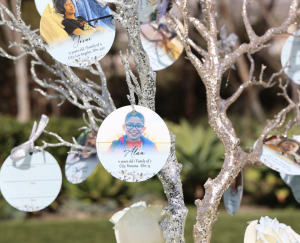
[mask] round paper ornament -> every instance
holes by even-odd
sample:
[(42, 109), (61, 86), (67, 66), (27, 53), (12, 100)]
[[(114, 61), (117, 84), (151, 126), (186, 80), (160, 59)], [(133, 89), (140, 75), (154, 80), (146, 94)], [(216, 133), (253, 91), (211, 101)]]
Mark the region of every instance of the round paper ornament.
[[(154, 71), (158, 71), (168, 67), (174, 63), (179, 57), (183, 51), (184, 48), (183, 45), (173, 29), (169, 26), (164, 17), (158, 21), (154, 22), (149, 22), (141, 24), (141, 39), (143, 47), (148, 54), (151, 66)], [(182, 24), (180, 24), (180, 28), (184, 29), (183, 28)]]
[(240, 206), (243, 194), (243, 175), (241, 171), (236, 178), (234, 180), (229, 187), (224, 193), (223, 198), (226, 210), (229, 215), (234, 216), (237, 212)]
[(300, 202), (300, 176), (294, 175), (289, 175), (282, 173), (280, 173), (280, 175), (282, 179), (291, 189), (294, 196), (294, 197), (299, 204)]
[[(95, 169), (98, 164), (99, 160), (96, 152), (91, 154), (90, 154), (88, 150), (79, 150), (80, 154), (74, 154), (70, 153), (67, 157), (65, 168), (65, 172), (67, 180), (73, 184), (77, 184), (82, 182), (88, 178)], [(96, 136), (97, 134), (87, 130), (78, 137), (77, 142), (80, 145), (87, 147), (96, 148)], [(70, 150), (74, 151), (75, 149)]]
[(60, 191), (62, 183), (62, 176), (60, 168), (54, 157), (49, 152), (43, 151), (45, 152), (34, 152), (31, 156), (29, 152), (23, 159), (21, 159), (15, 163), (9, 156), (5, 161), (1, 168), (0, 175), (0, 187), (3, 196), (8, 203), (19, 210), (28, 212), (39, 211), (50, 205), (57, 197)]
[[(291, 80), (297, 84), (300, 84), (300, 38), (294, 37), (294, 36), (290, 36), (286, 41), (282, 49), (281, 56), (281, 62), (282, 66), (288, 65), (287, 66), (284, 70), (287, 75)], [(300, 30), (299, 30), (294, 33), (295, 36), (299, 36), (300, 34)]]
[(41, 16), (43, 13), (43, 12), (48, 4), (49, 4), (49, 0), (35, 0), (35, 4), (38, 12)]
[(97, 136), (97, 151), (99, 159), (103, 166), (110, 174), (119, 179), (128, 182), (135, 182), (144, 181), (156, 175), (164, 166), (169, 156), (171, 143), (170, 142), (170, 135), (167, 127), (163, 120), (153, 111), (147, 108), (140, 106), (135, 106), (136, 112), (132, 110), (132, 106), (127, 106), (118, 109), (110, 114), (103, 122), (100, 127)]
[(41, 18), (40, 29), (41, 36), (46, 46), (47, 50), (52, 57), (58, 61), (64, 64), (75, 67), (82, 67), (90, 65), (98, 61), (104, 57), (110, 49), (113, 43), (115, 36), (115, 23), (111, 11), (107, 5), (103, 9), (95, 0), (56, 0), (54, 5), (52, 1), (46, 7)]
[(271, 136), (264, 141), (263, 149), (260, 157), (260, 161), (270, 168), (274, 170), (285, 174), (292, 175), (300, 175), (300, 145), (298, 141), (288, 138), (283, 137)]
[(173, 4), (172, 0), (150, 0), (152, 1), (146, 0), (139, 0), (138, 4), (139, 12), (139, 20), (142, 22), (158, 21), (161, 18), (168, 12), (170, 11), (173, 6)]

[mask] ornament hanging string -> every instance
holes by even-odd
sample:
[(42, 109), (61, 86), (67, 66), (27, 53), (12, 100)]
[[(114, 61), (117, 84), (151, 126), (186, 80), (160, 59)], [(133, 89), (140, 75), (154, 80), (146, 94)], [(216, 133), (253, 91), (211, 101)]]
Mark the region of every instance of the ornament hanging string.
[(130, 94), (132, 95), (127, 95), (127, 97), (130, 102), (132, 109), (132, 114), (135, 115), (137, 114), (137, 111), (135, 109), (135, 98), (133, 93)]
[(36, 121), (35, 121), (32, 129), (31, 134), (28, 141), (12, 149), (11, 152), (10, 158), (14, 161), (17, 161), (23, 158), (30, 152), (34, 152), (34, 141), (40, 137), (40, 136), (43, 132), (49, 121), (49, 117), (45, 116), (47, 115), (42, 115), (38, 127)]

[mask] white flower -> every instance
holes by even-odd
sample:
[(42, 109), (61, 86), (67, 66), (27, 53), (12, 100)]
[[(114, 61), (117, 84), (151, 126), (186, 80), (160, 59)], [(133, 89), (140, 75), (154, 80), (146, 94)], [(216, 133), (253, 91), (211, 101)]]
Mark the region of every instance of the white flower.
[(296, 233), (294, 232), (290, 226), (286, 226), (285, 224), (279, 223), (277, 219), (276, 218), (273, 220), (266, 216), (267, 217), (261, 217), (259, 224), (258, 225), (258, 220), (252, 221), (249, 225), (246, 230), (244, 239), (244, 243), (300, 243), (300, 236)]
[(117, 243), (164, 243), (163, 234), (159, 222), (165, 217), (163, 210), (161, 206), (149, 206), (147, 207), (145, 202), (140, 202), (135, 204), (134, 204), (129, 208), (125, 208), (125, 209), (114, 214), (110, 220), (116, 226), (114, 226)]

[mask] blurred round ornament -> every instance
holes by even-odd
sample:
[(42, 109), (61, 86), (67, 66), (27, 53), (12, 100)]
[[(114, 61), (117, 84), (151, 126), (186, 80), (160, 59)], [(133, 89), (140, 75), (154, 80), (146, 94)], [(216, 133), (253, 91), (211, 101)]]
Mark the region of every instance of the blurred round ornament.
[(284, 70), (287, 75), (294, 83), (299, 84), (300, 84), (300, 38), (298, 37), (294, 37), (294, 36), (299, 36), (300, 34), (300, 30), (299, 30), (294, 33), (294, 34), (287, 39), (282, 49), (281, 56), (281, 63), (282, 67), (287, 66)]
[[(183, 51), (184, 47), (179, 38), (175, 32), (166, 21), (164, 17), (157, 21), (153, 22), (149, 22), (141, 24), (141, 39), (143, 47), (148, 54), (151, 66), (154, 71), (158, 71), (166, 68), (173, 64), (179, 57)], [(183, 32), (183, 27), (180, 22), (180, 28)]]
[(0, 175), (0, 187), (3, 196), (8, 203), (19, 210), (28, 212), (39, 211), (50, 205), (57, 197), (60, 191), (62, 183), (62, 176), (60, 168), (54, 157), (49, 152), (43, 151), (45, 152), (39, 152), (29, 153), (23, 158), (15, 162), (9, 156), (5, 161), (1, 168)]
[(226, 210), (229, 215), (234, 216), (237, 212), (240, 206), (243, 194), (243, 175), (241, 170), (238, 175), (233, 181), (229, 187), (224, 193), (223, 198)]
[(41, 16), (43, 13), (43, 12), (48, 4), (49, 2), (49, 0), (35, 0), (35, 4), (38, 12)]
[(297, 140), (284, 137), (277, 136), (275, 135), (265, 139), (261, 155), (260, 156), (260, 161), (267, 166), (272, 169), (285, 174), (292, 175), (300, 175), (300, 144)]
[(170, 11), (173, 6), (173, 1), (171, 0), (140, 0), (138, 1), (139, 19), (142, 23), (143, 22), (157, 21), (161, 18), (165, 16), (166, 13)]
[[(77, 184), (82, 182), (90, 176), (97, 166), (99, 161), (96, 151), (95, 153), (89, 153), (89, 150), (84, 150), (86, 149), (79, 150), (72, 148), (70, 153), (67, 157), (65, 168), (66, 177), (69, 182), (73, 184)], [(96, 148), (96, 136), (97, 134), (90, 131), (86, 130), (78, 137), (77, 142), (79, 145), (92, 148)], [(76, 152), (78, 153), (71, 153)]]

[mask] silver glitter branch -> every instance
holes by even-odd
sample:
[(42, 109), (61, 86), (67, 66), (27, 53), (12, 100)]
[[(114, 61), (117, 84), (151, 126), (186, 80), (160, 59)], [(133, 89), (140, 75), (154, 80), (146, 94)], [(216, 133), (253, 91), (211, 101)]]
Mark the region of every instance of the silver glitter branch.
[[(44, 145), (42, 146), (35, 146), (35, 150), (39, 151), (43, 151), (45, 148), (50, 147), (56, 147), (67, 146), (73, 148), (77, 149), (76, 150), (72, 150), (68, 153), (77, 154), (89, 154), (96, 153), (96, 149), (79, 145), (74, 137), (72, 138), (73, 142), (73, 143), (68, 142), (64, 140), (58, 135), (54, 133), (44, 130), (43, 132), (52, 136), (56, 137), (60, 142), (60, 143), (53, 144), (42, 141)], [(88, 150), (89, 152), (84, 153), (79, 150)]]
[(184, 235), (184, 231), (188, 209), (185, 207), (183, 194), (182, 185), (180, 177), (180, 173), (182, 169), (182, 165), (178, 163), (175, 152), (175, 135), (170, 133), (171, 137), (171, 152), (166, 164), (162, 170), (158, 173), (158, 177), (163, 185), (164, 191), (167, 197), (169, 205), (163, 209), (167, 212), (167, 217), (161, 222), (161, 226), (163, 230), (165, 241), (167, 243), (185, 243)]
[[(99, 75), (102, 84), (101, 86), (89, 80), (87, 83), (83, 82), (66, 66), (56, 62), (54, 66), (50, 66), (43, 61), (36, 52), (36, 50), (45, 50), (43, 42), (40, 36), (35, 33), (37, 31), (31, 31), (29, 26), (27, 26), (21, 18), (21, 10), (20, 12), (21, 1), (19, 0), (17, 7), (17, 13), (15, 17), (10, 10), (0, 3), (0, 15), (1, 19), (0, 24), (8, 26), (12, 30), (22, 34), (24, 40), (28, 42), (28, 44), (10, 43), (9, 48), (14, 47), (18, 47), (23, 53), (18, 56), (13, 56), (9, 54), (0, 47), (0, 56), (2, 56), (15, 61), (27, 55), (31, 56), (35, 59), (31, 61), (31, 71), (33, 80), (43, 88), (55, 90), (58, 93), (49, 95), (43, 89), (35, 89), (37, 91), (48, 99), (52, 99), (57, 98), (61, 100), (60, 105), (61, 105), (67, 100), (74, 105), (86, 111), (90, 121), (88, 129), (92, 131), (97, 131), (98, 129), (97, 121), (101, 121), (105, 116), (115, 109), (115, 107), (111, 99), (110, 94), (107, 89), (106, 78), (101, 68), (100, 64), (96, 64), (97, 71), (96, 75)], [(34, 67), (38, 65), (42, 66), (45, 68), (59, 79), (52, 81), (50, 78), (48, 81), (39, 79)], [(66, 142), (61, 139), (61, 143), (54, 145), (57, 146), (67, 146), (79, 148), (78, 145)], [(44, 146), (39, 149), (44, 149), (48, 146), (54, 146), (45, 142), (44, 141)], [(101, 91), (101, 95), (95, 92), (92, 88), (96, 89)], [(95, 101), (99, 106), (91, 105), (91, 101)], [(99, 116), (101, 118), (96, 118), (95, 114)], [(51, 134), (57, 136), (59, 135), (53, 134)]]
[[(175, 135), (170, 133), (171, 139), (171, 152), (166, 164), (162, 170), (158, 173), (158, 177), (163, 185), (164, 191), (167, 197), (169, 205), (164, 209), (167, 214), (167, 216), (161, 223), (165, 240), (166, 243), (185, 243), (184, 235), (184, 231), (186, 219), (188, 212), (187, 208), (185, 207), (181, 181), (180, 176), (182, 165), (178, 163), (175, 152)], [(147, 97), (144, 97), (143, 86), (140, 86), (137, 79), (132, 72), (129, 65), (129, 54), (127, 50), (127, 59), (124, 58), (121, 52), (120, 52), (122, 63), (123, 63), (126, 75), (126, 79), (128, 86), (130, 95), (128, 97), (131, 103), (135, 103), (134, 94), (138, 95), (139, 103), (144, 104), (143, 100), (147, 99)]]
[[(203, 22), (191, 16), (187, 7), (187, 0), (176, 0), (175, 3), (183, 16), (184, 30), (179, 29), (178, 20), (170, 15), (166, 16), (168, 23), (173, 27), (184, 46), (188, 58), (194, 66), (206, 87), (207, 92), (209, 124), (223, 144), (225, 149), (225, 155), (224, 164), (218, 176), (213, 180), (209, 178), (205, 185), (205, 195), (203, 199), (196, 201), (197, 211), (197, 221), (194, 227), (194, 242), (210, 242), (213, 225), (217, 219), (217, 209), (223, 194), (233, 180), (246, 164), (251, 165), (260, 165), (259, 158), (262, 148), (264, 139), (270, 131), (276, 131), (283, 126), (287, 114), (293, 110), (296, 110), (297, 117), (286, 126), (284, 134), (296, 123), (300, 121), (299, 108), (299, 103), (294, 103), (289, 97), (286, 90), (288, 85), (279, 80), (279, 87), (282, 91), (279, 95), (287, 100), (288, 106), (277, 114), (273, 120), (268, 121), (266, 126), (251, 153), (247, 153), (242, 150), (234, 129), (226, 114), (228, 108), (242, 93), (248, 86), (259, 85), (269, 89), (275, 84), (274, 79), (282, 73), (283, 69), (271, 77), (269, 81), (263, 81), (263, 74), (265, 67), (263, 66), (258, 81), (253, 77), (254, 69), (254, 63), (251, 54), (261, 50), (272, 37), (282, 33), (286, 33), (289, 26), (300, 13), (299, 6), (299, 0), (293, 0), (287, 18), (281, 26), (269, 30), (262, 36), (257, 36), (253, 30), (248, 18), (246, 8), (249, 2), (244, 0), (242, 15), (250, 42), (242, 45), (231, 53), (227, 47), (226, 54), (217, 43), (218, 30), (216, 22), (215, 0), (199, 0), (205, 18)], [(34, 81), (44, 88), (36, 90), (49, 99), (57, 98), (61, 100), (61, 104), (67, 100), (79, 108), (85, 110), (89, 118), (89, 122), (84, 119), (89, 130), (98, 131), (98, 123), (115, 109), (114, 105), (107, 87), (107, 80), (99, 63), (85, 69), (100, 77), (101, 85), (87, 79), (85, 83), (77, 77), (71, 68), (57, 62), (52, 66), (48, 65), (37, 55), (36, 50), (46, 50), (40, 36), (30, 29), (21, 18), (21, 0), (18, 1), (16, 17), (4, 6), (0, 4), (0, 25), (7, 25), (11, 30), (21, 33), (27, 44), (11, 43), (10, 47), (18, 47), (24, 53), (15, 57), (0, 49), (0, 55), (13, 60), (17, 60), (27, 55), (32, 56), (31, 71)], [(111, 0), (117, 7), (117, 13), (114, 13), (114, 18), (119, 21), (126, 31), (128, 37), (130, 50), (138, 72), (138, 78), (134, 75), (129, 66), (129, 53), (126, 60), (121, 54), (121, 59), (125, 69), (131, 104), (135, 102), (135, 94), (137, 95), (139, 104), (154, 110), (155, 106), (156, 76), (150, 65), (148, 56), (142, 46), (140, 38), (140, 27), (137, 0), (126, 1), (118, 0)], [(164, 168), (157, 174), (164, 188), (169, 204), (165, 209), (168, 215), (161, 223), (166, 243), (184, 242), (184, 227), (187, 214), (187, 210), (184, 204), (182, 188), (180, 177), (181, 166), (177, 161), (175, 154), (175, 136), (171, 134), (172, 147), (170, 155)], [(236, 62), (238, 58), (247, 53), (251, 65), (249, 78), (228, 100), (223, 100), (220, 96), (222, 75)], [(41, 150), (50, 147), (66, 146), (89, 150), (92, 154), (95, 150), (78, 145), (74, 137), (72, 143), (67, 142), (55, 133), (44, 131), (60, 140), (56, 145), (45, 142), (43, 146), (35, 148)], [(189, 22), (193, 25), (207, 44), (207, 50), (199, 46), (189, 38)], [(44, 67), (54, 75), (56, 79), (43, 80), (39, 79), (35, 69), (37, 65)], [(49, 95), (42, 89), (54, 89), (57, 93)], [(193, 53), (192, 49), (203, 57), (200, 61)], [(98, 0), (102, 5), (104, 1)], [(91, 102), (97, 104), (92, 106)], [(6, 14), (9, 19), (5, 19)]]
[[(0, 25), (6, 25), (12, 30), (22, 34), (24, 40), (28, 42), (27, 44), (12, 43), (9, 47), (16, 46), (24, 53), (16, 57), (9, 54), (1, 48), (0, 55), (13, 60), (17, 60), (29, 54), (33, 59), (31, 62), (31, 71), (34, 81), (41, 86), (42, 89), (35, 89), (42, 95), (49, 99), (57, 98), (61, 100), (60, 105), (67, 101), (81, 109), (85, 110), (89, 118), (89, 122), (84, 119), (87, 126), (79, 129), (88, 129), (92, 131), (98, 131), (98, 123), (109, 114), (116, 109), (108, 90), (106, 77), (99, 63), (88, 67), (79, 69), (85, 69), (95, 75), (99, 76), (101, 81), (100, 85), (88, 79), (84, 82), (77, 77), (71, 68), (56, 61), (54, 65), (47, 65), (35, 51), (40, 50), (47, 51), (40, 36), (35, 33), (38, 31), (31, 31), (21, 18), (20, 6), (22, 1), (17, 0), (17, 13), (15, 17), (5, 6), (0, 4)], [(107, 2), (115, 3), (117, 7), (117, 12), (113, 14), (115, 19), (120, 22), (126, 31), (128, 37), (130, 50), (138, 73), (138, 78), (134, 75), (129, 66), (129, 60), (122, 58), (126, 73), (126, 80), (129, 88), (130, 100), (133, 101), (135, 93), (138, 98), (138, 104), (149, 108), (155, 110), (156, 74), (152, 70), (147, 54), (142, 46), (140, 36), (140, 24), (138, 14), (138, 1), (111, 0)], [(166, 165), (158, 176), (162, 183), (170, 205), (165, 209), (168, 215), (162, 223), (163, 231), (166, 243), (184, 243), (184, 227), (187, 214), (187, 210), (184, 204), (181, 180), (180, 177), (181, 166), (177, 161), (175, 154), (175, 136), (171, 134), (172, 140), (172, 148), (170, 156)], [(78, 145), (74, 137), (73, 143), (67, 142), (55, 133), (44, 131), (44, 132), (57, 138), (60, 143), (52, 144), (43, 141), (44, 145), (39, 147), (35, 147), (36, 150), (43, 150), (48, 147), (68, 146), (73, 148), (89, 150), (93, 154), (95, 150)], [(38, 74), (36, 70), (36, 66), (40, 66), (48, 70), (56, 79), (42, 80), (38, 78)], [(195, 44), (193, 46), (197, 51), (205, 56), (206, 52), (200, 47)], [(48, 94), (44, 89), (51, 89), (55, 91), (55, 94)], [(101, 6), (106, 5), (105, 1), (97, 0)], [(5, 19), (4, 11), (9, 18)], [(190, 39), (188, 43), (193, 43)], [(96, 105), (91, 104), (93, 101)]]
[(137, 69), (139, 76), (141, 87), (143, 99), (139, 100), (139, 104), (140, 104), (153, 110), (155, 110), (155, 103), (156, 81), (156, 73), (152, 71), (148, 56), (142, 45), (140, 37), (140, 25), (138, 11), (138, 0), (132, 0), (126, 4), (116, 4), (118, 13), (114, 13), (114, 17), (122, 26), (126, 31), (128, 37), (129, 43), (129, 47), (132, 53), (135, 65)]
[[(215, 0), (199, 0), (203, 12), (204, 18), (203, 22), (191, 16), (187, 7), (187, 0), (176, 0), (175, 3), (183, 17), (184, 31), (180, 30), (177, 19), (170, 15), (167, 16), (167, 21), (174, 29), (184, 45), (187, 57), (194, 66), (202, 80), (206, 88), (207, 98), (207, 107), (209, 119), (209, 123), (215, 133), (222, 143), (225, 149), (225, 156), (224, 163), (219, 175), (214, 179), (209, 178), (205, 184), (205, 194), (203, 199), (195, 202), (197, 209), (197, 221), (194, 227), (194, 241), (198, 243), (208, 243), (211, 239), (213, 226), (217, 219), (217, 210), (222, 196), (224, 192), (245, 165), (262, 165), (259, 161), (264, 139), (271, 131), (276, 131), (283, 126), (287, 114), (293, 110), (296, 110), (297, 114), (296, 120), (299, 120), (299, 108), (300, 102), (294, 103), (289, 97), (286, 90), (287, 84), (283, 85), (281, 79), (279, 79), (279, 87), (282, 91), (279, 95), (286, 99), (289, 105), (275, 116), (273, 120), (269, 120), (251, 153), (247, 153), (242, 150), (240, 146), (240, 142), (230, 121), (227, 116), (226, 112), (229, 106), (237, 100), (237, 99), (248, 86), (259, 85), (265, 88), (272, 88), (275, 84), (275, 78), (282, 74), (285, 67), (271, 77), (267, 82), (263, 80), (263, 74), (266, 67), (262, 66), (261, 73), (257, 82), (253, 76), (254, 70), (254, 63), (251, 54), (256, 52), (267, 46), (267, 42), (277, 35), (287, 32), (288, 27), (294, 22), (299, 13), (299, 0), (293, 0), (288, 15), (283, 23), (279, 27), (270, 29), (262, 36), (257, 36), (253, 30), (247, 15), (246, 7), (248, 2), (244, 0), (242, 14), (244, 22), (250, 42), (243, 44), (231, 53), (227, 51), (224, 56), (219, 48), (217, 37), (218, 31), (216, 23)], [(238, 58), (247, 53), (251, 64), (250, 73), (248, 81), (241, 85), (235, 93), (228, 100), (223, 100), (220, 95), (222, 75), (236, 62)], [(194, 26), (207, 45), (207, 50), (198, 47), (195, 43), (191, 41), (188, 35), (189, 22)], [(200, 61), (192, 52), (191, 47), (203, 57)]]

